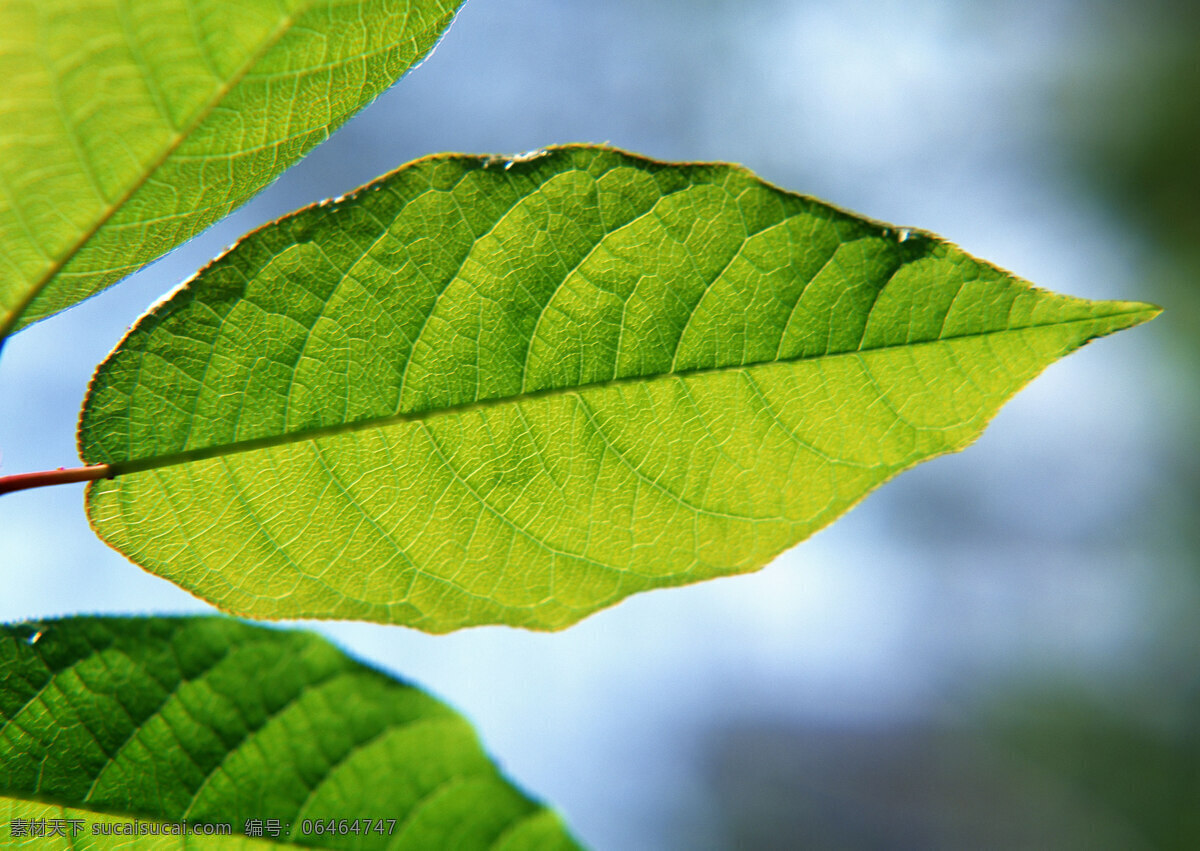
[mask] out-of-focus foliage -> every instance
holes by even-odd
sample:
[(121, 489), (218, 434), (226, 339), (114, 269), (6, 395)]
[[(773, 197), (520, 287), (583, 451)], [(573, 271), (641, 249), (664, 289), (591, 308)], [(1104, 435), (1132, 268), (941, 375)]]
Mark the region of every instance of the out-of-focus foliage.
[(1153, 711), (1131, 712), (1128, 706), (1107, 704), (1085, 694), (1055, 690), (1035, 696), (1020, 695), (1023, 706), (1013, 702), (993, 720), (994, 741), (1025, 757), (1028, 763), (1072, 790), (1076, 801), (1120, 825), (1129, 838), (1127, 846), (1186, 851), (1200, 847), (1200, 700), (1194, 687), (1184, 687), (1181, 694), (1168, 697), (1177, 713), (1157, 713)]
[[(1078, 178), (1112, 214), (1143, 242), (1145, 282), (1167, 306), (1168, 355), (1160, 372), (1171, 384), (1159, 421), (1179, 438), (1162, 443), (1156, 476), (1158, 497), (1130, 522), (1130, 532), (1149, 548), (1174, 587), (1158, 591), (1164, 597), (1194, 602), (1200, 575), (1200, 458), (1194, 450), (1200, 417), (1200, 207), (1200, 5), (1188, 0), (1153, 0), (1147, 3), (1097, 3), (1093, 67), (1064, 94), (1065, 132)], [(1184, 850), (1200, 847), (1200, 632), (1193, 607), (1184, 603), (1148, 627), (1154, 651), (1124, 684), (1115, 683), (1101, 694), (1058, 686), (1015, 693), (986, 713), (996, 738), (1039, 768), (1074, 788), (1079, 799), (1119, 820), (1147, 848)]]

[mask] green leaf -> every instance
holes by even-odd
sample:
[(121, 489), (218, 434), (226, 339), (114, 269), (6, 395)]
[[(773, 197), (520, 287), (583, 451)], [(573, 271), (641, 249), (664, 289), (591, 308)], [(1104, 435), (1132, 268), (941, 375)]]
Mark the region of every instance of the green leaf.
[[(13, 818), (85, 819), (84, 835), (91, 836), (95, 824), (131, 818), (149, 822), (230, 825), (247, 849), (290, 842), (294, 846), (355, 849), (386, 848), (539, 849), (576, 847), (554, 814), (529, 800), (503, 778), (481, 750), (469, 724), (448, 707), (418, 689), (353, 661), (319, 636), (256, 627), (221, 618), (76, 618), (0, 628), (0, 816), (6, 808)], [(247, 820), (280, 820), (281, 836), (252, 842), (245, 838)], [(0, 838), (11, 838), (13, 827), (7, 814), (0, 822)], [(157, 837), (144, 847), (174, 847)], [(110, 840), (97, 847), (124, 847), (127, 843)]]
[(10, 333), (87, 298), (182, 243), (243, 203), (390, 85), (431, 49), (462, 0), (140, 0), (132, 3), (101, 0), (8, 0), (0, 5), (0, 221), (0, 341)]
[(573, 146), (510, 161), (447, 154), (412, 163), (344, 201), (300, 212), (252, 234), (138, 324), (96, 375), (81, 420), (80, 452), (88, 463), (111, 463), (117, 478), (90, 486), (90, 520), (103, 538), (140, 564), (230, 611), (261, 618), (314, 617), (378, 620), (440, 631), (489, 622), (557, 629), (637, 591), (754, 570), (840, 515), (883, 481), (924, 459), (967, 446), (1005, 400), (1054, 360), (1096, 337), (1148, 320), (1158, 309), (1131, 302), (1090, 302), (1042, 292), (930, 235), (881, 225), (764, 184), (735, 165), (665, 165), (604, 148)]

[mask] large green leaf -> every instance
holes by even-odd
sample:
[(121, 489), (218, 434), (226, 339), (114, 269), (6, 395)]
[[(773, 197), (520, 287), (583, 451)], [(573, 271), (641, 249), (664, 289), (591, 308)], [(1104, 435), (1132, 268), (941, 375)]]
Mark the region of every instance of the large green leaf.
[[(220, 618), (76, 618), (0, 628), (0, 841), (12, 841), (13, 819), (83, 819), (80, 841), (90, 841), (95, 824), (138, 821), (230, 826), (248, 849), (289, 842), (294, 846), (341, 848), (567, 849), (576, 847), (555, 815), (526, 798), (499, 774), (480, 748), (467, 721), (420, 690), (355, 662), (316, 635), (267, 629)], [(179, 842), (150, 836), (144, 847), (180, 847)], [(91, 847), (126, 847), (124, 842), (110, 840)], [(244, 836), (260, 827), (261, 843)]]
[(462, 0), (6, 0), (0, 4), (0, 290), (0, 338), (96, 293), (204, 229), (249, 198), (386, 88), (429, 51)]
[(138, 324), (95, 377), (81, 422), (80, 451), (87, 462), (112, 464), (117, 478), (90, 486), (89, 515), (100, 535), (140, 564), (233, 612), (261, 617), (359, 618), (443, 631), (484, 622), (557, 629), (637, 591), (753, 570), (846, 511), (870, 490), (908, 466), (971, 443), (1000, 405), (1046, 365), (1091, 339), (1150, 319), (1157, 308), (1130, 302), (1089, 302), (1039, 291), (929, 235), (883, 226), (766, 185), (738, 166), (659, 164), (608, 149), (575, 146), (509, 161), (449, 154), (414, 162), (340, 203), (308, 209), (252, 234)]

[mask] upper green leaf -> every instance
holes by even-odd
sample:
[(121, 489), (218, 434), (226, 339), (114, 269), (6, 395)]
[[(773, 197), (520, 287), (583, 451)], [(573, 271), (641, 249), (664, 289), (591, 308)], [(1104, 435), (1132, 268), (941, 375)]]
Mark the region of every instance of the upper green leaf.
[(180, 244), (239, 206), (395, 81), (428, 52), (462, 0), (6, 0), (0, 4), (0, 210), (0, 338), (90, 296)]
[(514, 160), (444, 155), (412, 163), (341, 203), (311, 208), (252, 234), (140, 322), (95, 376), (80, 426), (81, 454), (88, 463), (113, 463), (117, 478), (90, 487), (89, 516), (101, 536), (139, 563), (229, 610), (258, 617), (366, 618), (440, 631), (486, 622), (557, 629), (639, 590), (753, 570), (841, 514), (875, 486), (922, 459), (967, 446), (1006, 399), (1055, 359), (1093, 338), (1152, 318), (1156, 308), (1130, 302), (1089, 302), (1042, 292), (930, 235), (881, 225), (766, 185), (738, 166), (660, 164), (609, 149), (575, 146)]
[[(271, 844), (331, 848), (567, 849), (576, 847), (555, 815), (526, 798), (499, 774), (480, 748), (469, 723), (433, 697), (350, 659), (316, 635), (265, 629), (218, 618), (79, 618), (0, 628), (0, 840), (11, 839), (14, 819), (83, 819), (89, 822), (127, 822), (119, 816), (170, 823), (230, 824), (249, 851), (264, 844), (244, 839), (247, 822), (279, 820), (281, 831)], [(150, 837), (149, 848), (173, 847), (161, 837)], [(98, 847), (125, 847), (118, 840)], [(305, 821), (323, 821), (319, 831)], [(82, 835), (91, 841), (91, 823)]]

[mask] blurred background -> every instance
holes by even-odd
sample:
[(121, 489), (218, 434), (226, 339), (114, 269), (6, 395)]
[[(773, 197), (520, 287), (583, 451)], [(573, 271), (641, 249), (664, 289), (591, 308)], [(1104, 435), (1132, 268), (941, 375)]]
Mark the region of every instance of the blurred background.
[[(91, 372), (143, 309), (256, 224), (363, 183), (419, 155), (446, 150), (507, 154), (562, 142), (605, 142), (661, 159), (739, 161), (774, 183), (886, 221), (929, 229), (1043, 287), (1083, 297), (1152, 300), (1168, 308), (1153, 324), (1100, 341), (1051, 368), (1005, 408), (975, 447), (915, 468), (758, 574), (638, 596), (556, 635), (484, 627), (444, 637), (360, 624), (314, 624), (355, 655), (431, 689), (473, 719), (488, 749), (519, 784), (559, 809), (582, 841), (598, 849), (1200, 848), (1200, 459), (1200, 14), (1195, 0), (942, 0), (811, 2), (807, 0), (471, 0), (430, 59), (238, 214), (115, 289), (10, 340), (0, 365), (2, 471), (12, 473), (76, 464), (72, 427)], [(0, 506), (0, 620), (68, 614), (199, 612), (209, 607), (133, 566), (93, 538), (82, 512), (81, 485), (8, 495)]]

